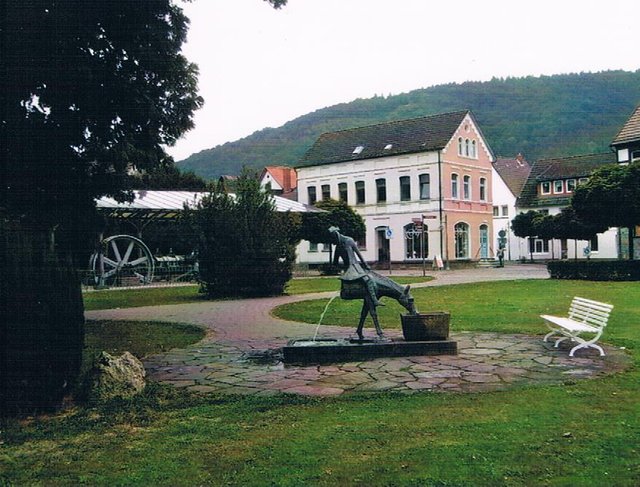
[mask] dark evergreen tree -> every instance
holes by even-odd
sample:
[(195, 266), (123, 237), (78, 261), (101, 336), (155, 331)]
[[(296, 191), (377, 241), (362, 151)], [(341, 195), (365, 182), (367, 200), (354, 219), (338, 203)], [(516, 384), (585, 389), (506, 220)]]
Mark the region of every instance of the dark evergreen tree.
[(281, 294), (291, 277), (299, 231), (299, 219), (294, 215), (277, 212), (272, 196), (261, 188), (256, 175), (244, 172), (237, 181), (236, 194), (227, 194), (218, 185), (200, 204), (197, 210), (190, 212), (190, 218), (199, 236), (199, 269), (203, 292), (212, 297), (229, 296), (264, 296)]
[(1, 403), (3, 411), (31, 411), (55, 406), (73, 383), (79, 368), (83, 343), (83, 311), (79, 283), (74, 274), (71, 255), (88, 241), (96, 197), (110, 195), (124, 198), (130, 185), (130, 169), (151, 170), (167, 158), (162, 146), (171, 145), (193, 125), (192, 114), (203, 102), (196, 92), (197, 69), (180, 54), (189, 24), (181, 9), (168, 0), (104, 0), (97, 2), (27, 0), (3, 9), (2, 62), (0, 172), (2, 190), (0, 194), (0, 252), (3, 258), (0, 280), (2, 326)]

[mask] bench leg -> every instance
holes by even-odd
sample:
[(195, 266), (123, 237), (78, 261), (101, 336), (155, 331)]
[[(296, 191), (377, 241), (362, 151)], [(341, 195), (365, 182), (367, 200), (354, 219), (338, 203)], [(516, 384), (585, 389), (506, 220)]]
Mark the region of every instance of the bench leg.
[(555, 342), (554, 347), (557, 348), (558, 348), (559, 344), (563, 341), (571, 338), (573, 341), (573, 338), (568, 336), (563, 336), (565, 337), (558, 338)]
[(576, 335), (572, 339), (580, 343), (571, 349), (569, 356), (573, 357), (576, 351), (582, 348), (594, 348), (600, 351), (600, 357), (605, 355), (604, 351), (602, 347), (596, 344), (596, 342), (599, 338), (601, 336), (602, 332), (596, 334), (591, 340), (585, 340)]
[(572, 348), (569, 354), (570, 357), (573, 357), (575, 352), (580, 349), (583, 348), (594, 348), (600, 351), (600, 356), (606, 356), (602, 347), (596, 344), (589, 342), (584, 342)]

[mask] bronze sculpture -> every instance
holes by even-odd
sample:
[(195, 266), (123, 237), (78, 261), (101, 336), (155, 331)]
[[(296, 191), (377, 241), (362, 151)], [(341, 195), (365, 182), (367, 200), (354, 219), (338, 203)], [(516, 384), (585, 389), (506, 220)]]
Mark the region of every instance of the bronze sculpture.
[(336, 248), (334, 259), (334, 265), (338, 265), (341, 258), (343, 262), (343, 272), (340, 277), (341, 283), (340, 297), (345, 300), (364, 299), (358, 326), (356, 331), (360, 340), (364, 340), (363, 331), (364, 324), (367, 314), (371, 315), (377, 333), (380, 338), (385, 338), (380, 326), (376, 310), (377, 306), (383, 305), (379, 299), (384, 296), (394, 298), (411, 314), (418, 314), (408, 285), (404, 287), (392, 280), (373, 271), (366, 262), (362, 256), (355, 241), (350, 237), (340, 234), (338, 227), (330, 227), (328, 232), (332, 235)]

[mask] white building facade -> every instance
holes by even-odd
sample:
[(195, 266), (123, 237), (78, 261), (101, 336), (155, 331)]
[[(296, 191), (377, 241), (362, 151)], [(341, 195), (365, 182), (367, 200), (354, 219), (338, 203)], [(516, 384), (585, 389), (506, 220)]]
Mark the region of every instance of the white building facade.
[[(553, 215), (558, 214), (564, 208), (570, 205), (570, 200), (575, 188), (587, 179), (592, 172), (603, 165), (615, 163), (615, 153), (604, 153), (539, 160), (532, 165), (530, 174), (517, 201), (517, 212), (521, 213), (533, 210)], [(536, 238), (520, 239), (525, 249), (527, 259), (542, 260), (584, 258), (614, 259), (619, 257), (621, 245), (619, 231), (616, 227), (598, 235), (590, 241), (561, 239), (547, 240)]]
[[(329, 198), (345, 201), (363, 217), (366, 225), (366, 238), (358, 244), (364, 257), (368, 262), (437, 263), (478, 260), (492, 256), (492, 154), (471, 112), (465, 111), (382, 124), (322, 135), (297, 167), (299, 201), (311, 205), (320, 200)], [(309, 263), (321, 263), (329, 261), (322, 246), (303, 241), (298, 250), (299, 261)]]

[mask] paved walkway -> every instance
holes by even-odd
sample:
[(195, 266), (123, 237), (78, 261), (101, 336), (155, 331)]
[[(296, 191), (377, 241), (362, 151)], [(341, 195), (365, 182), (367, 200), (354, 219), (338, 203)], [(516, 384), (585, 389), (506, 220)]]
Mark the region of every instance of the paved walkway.
[[(453, 333), (451, 338), (458, 342), (458, 356), (392, 358), (324, 366), (303, 366), (283, 365), (276, 351), (291, 339), (313, 337), (315, 325), (285, 321), (271, 315), (270, 311), (276, 306), (286, 303), (331, 296), (336, 293), (313, 294), (233, 301), (213, 301), (174, 305), (95, 311), (86, 313), (88, 319), (150, 320), (194, 323), (205, 326), (209, 331), (205, 340), (185, 349), (177, 349), (147, 358), (144, 362), (150, 379), (201, 392), (267, 395), (283, 392), (310, 395), (338, 395), (346, 392), (391, 390), (409, 393), (420, 390), (474, 392), (498, 390), (524, 383), (560, 384), (577, 379), (593, 377), (624, 367), (627, 362), (624, 352), (606, 346), (607, 356), (602, 358), (593, 350), (579, 352), (580, 357), (569, 358), (567, 348), (558, 350), (542, 342), (541, 336), (511, 335), (492, 333)], [(437, 278), (433, 281), (412, 286), (419, 287), (499, 280), (548, 278), (546, 267), (538, 265), (515, 265), (499, 269), (472, 269), (429, 273)], [(337, 327), (322, 326), (322, 337), (347, 337), (353, 330)], [(385, 330), (392, 338), (401, 336), (397, 330)], [(395, 271), (394, 275), (411, 273), (406, 271)]]

